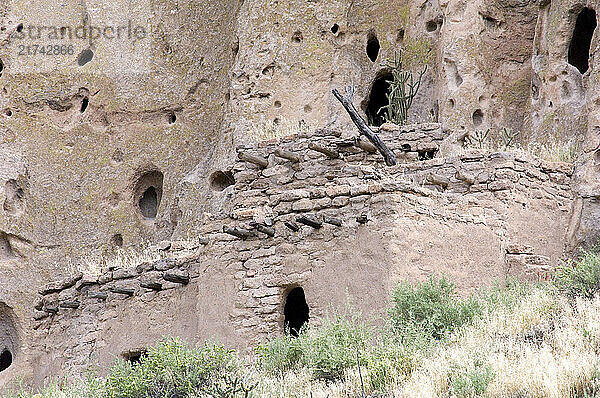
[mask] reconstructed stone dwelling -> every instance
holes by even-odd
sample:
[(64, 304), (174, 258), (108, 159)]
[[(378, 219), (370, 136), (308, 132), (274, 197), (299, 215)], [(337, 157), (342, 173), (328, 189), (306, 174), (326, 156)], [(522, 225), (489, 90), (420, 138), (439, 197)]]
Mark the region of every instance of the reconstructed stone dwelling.
[(396, 282), (424, 280), (433, 274), (445, 273), (465, 292), (515, 275), (540, 280), (565, 253), (565, 238), (572, 210), (573, 194), (570, 185), (573, 168), (571, 164), (543, 162), (525, 153), (466, 150), (444, 157), (437, 156), (449, 135), (437, 123), (381, 130), (380, 134), (401, 161), (398, 166), (388, 168), (366, 142), (327, 129), (254, 145), (238, 146), (238, 158), (229, 175), (214, 173), (212, 185), (225, 196), (222, 215), (205, 220), (196, 243), (162, 242), (157, 248), (164, 258), (102, 271), (101, 275), (79, 274), (43, 287), (33, 313), (35, 377), (41, 379), (51, 374), (83, 371), (92, 363), (108, 364), (116, 357), (134, 357), (163, 336), (176, 334), (192, 341), (216, 339), (245, 350), (267, 337), (283, 333), (285, 325), (295, 330), (311, 318), (317, 320), (329, 311), (342, 311), (347, 299), (368, 316), (377, 316), (385, 310), (391, 289)]
[[(328, 311), (342, 311), (348, 300), (368, 317), (377, 318), (385, 309), (392, 286), (401, 281), (421, 281), (433, 274), (446, 274), (464, 294), (512, 275), (537, 280), (562, 261), (595, 242), (600, 232), (600, 110), (597, 49), (598, 2), (577, 0), (329, 0), (126, 1), (115, 12), (146, 28), (148, 36), (120, 53), (117, 42), (76, 42), (63, 70), (52, 70), (57, 58), (39, 58), (30, 64), (15, 55), (14, 34), (43, 14), (47, 25), (101, 24), (118, 1), (24, 1), (0, 3), (0, 388), (18, 377), (40, 384), (52, 377), (79, 373), (91, 364), (109, 365), (117, 356), (133, 360), (163, 336), (177, 335), (193, 343), (212, 338), (246, 351), (266, 337), (296, 330), (308, 320), (317, 324)], [(374, 112), (384, 104), (390, 69), (381, 63), (401, 50), (405, 69), (427, 71), (405, 128), (386, 124)], [(356, 129), (330, 91), (349, 84), (356, 88), (355, 106), (379, 128), (378, 133), (399, 159), (398, 165), (389, 168), (368, 142), (358, 139)], [(496, 148), (503, 127), (520, 132), (516, 141), (524, 151), (473, 150), (468, 138), (488, 129)], [(575, 155), (576, 163), (549, 162), (536, 157), (531, 143), (566, 149)], [(116, 261), (120, 253), (138, 250), (141, 255)], [(113, 54), (135, 54), (136, 48), (142, 56), (125, 60)]]

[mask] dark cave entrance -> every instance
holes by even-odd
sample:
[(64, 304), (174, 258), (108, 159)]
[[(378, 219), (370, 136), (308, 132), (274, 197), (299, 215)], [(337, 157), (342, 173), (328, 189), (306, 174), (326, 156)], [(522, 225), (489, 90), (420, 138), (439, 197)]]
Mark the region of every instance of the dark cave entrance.
[(147, 220), (154, 220), (157, 216), (158, 210), (160, 206), (163, 190), (163, 184), (164, 176), (160, 171), (154, 170), (156, 171), (147, 172), (139, 178), (134, 191), (134, 203), (138, 208), (142, 216)]
[(589, 59), (591, 43), (594, 32), (597, 26), (596, 13), (593, 9), (588, 8), (584, 8), (579, 14), (576, 21), (575, 27), (571, 41), (568, 54), (568, 62), (579, 70), (583, 75), (589, 68)]
[(380, 48), (380, 43), (375, 33), (373, 32), (369, 32), (367, 39), (367, 45), (366, 50), (368, 57), (373, 63), (377, 60), (379, 53), (381, 46)]
[(284, 310), (284, 330), (292, 336), (297, 337), (301, 329), (309, 320), (309, 308), (306, 302), (304, 291), (301, 287), (296, 287), (289, 292), (286, 298)]
[(132, 365), (139, 365), (141, 362), (143, 357), (147, 356), (147, 351), (144, 349), (140, 350), (137, 350), (128, 352), (124, 354), (123, 355), (124, 359)]
[(381, 109), (383, 107), (389, 105), (388, 95), (390, 90), (390, 85), (393, 80), (393, 75), (389, 72), (385, 72), (377, 77), (373, 83), (366, 107), (364, 108), (367, 118), (368, 123), (374, 126), (380, 126), (386, 122), (384, 115), (386, 111)]
[(0, 372), (4, 371), (10, 367), (13, 361), (12, 353), (8, 350), (4, 350), (0, 356)]
[(142, 214), (145, 218), (152, 219), (156, 218), (158, 207), (158, 195), (156, 189), (153, 187), (149, 187), (142, 195), (139, 201), (139, 207)]

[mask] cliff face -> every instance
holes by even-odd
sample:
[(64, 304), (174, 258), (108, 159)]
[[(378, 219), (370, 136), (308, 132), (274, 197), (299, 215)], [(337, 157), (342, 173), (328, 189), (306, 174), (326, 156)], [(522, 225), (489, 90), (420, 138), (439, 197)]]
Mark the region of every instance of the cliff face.
[[(231, 217), (233, 194), (227, 187), (238, 182), (236, 147), (297, 132), (303, 134), (325, 126), (352, 136), (355, 129), (330, 92), (347, 84), (356, 86), (355, 105), (366, 113), (385, 100), (384, 83), (389, 71), (382, 63), (402, 51), (403, 67), (415, 71), (428, 67), (410, 116), (410, 122), (439, 122), (443, 139), (432, 148), (422, 147), (408, 157), (402, 148), (396, 148), (404, 164), (419, 164), (419, 157), (453, 157), (467, 134), (491, 128), (490, 138), (498, 142), (500, 128), (507, 127), (520, 132), (518, 139), (524, 146), (531, 142), (575, 142), (580, 159), (570, 185), (568, 218), (560, 208), (559, 226), (552, 225), (554, 243), (566, 237), (568, 245), (546, 255), (554, 261), (581, 243), (592, 243), (600, 230), (597, 177), (598, 119), (595, 1), (464, 0), (330, 0), (244, 0), (188, 2), (169, 0), (32, 2), (16, 1), (0, 4), (0, 160), (0, 325), (9, 322), (10, 345), (26, 353), (33, 343), (31, 310), (37, 289), (45, 283), (71, 275), (86, 259), (149, 242), (195, 236), (216, 220)], [(511, 214), (529, 226), (531, 215), (512, 207)], [(516, 251), (512, 261), (525, 261), (536, 253)], [(17, 359), (12, 369), (18, 373), (32, 368)], [(243, 187), (249, 198), (267, 188)]]

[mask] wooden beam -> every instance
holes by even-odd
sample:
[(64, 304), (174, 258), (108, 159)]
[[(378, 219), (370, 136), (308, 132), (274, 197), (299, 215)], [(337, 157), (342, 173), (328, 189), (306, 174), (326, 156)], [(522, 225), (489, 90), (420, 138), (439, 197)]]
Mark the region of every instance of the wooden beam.
[(377, 149), (374, 145), (367, 141), (363, 139), (359, 136), (355, 141), (355, 146), (369, 153), (376, 153)]
[(334, 217), (324, 216), (323, 217), (323, 222), (329, 224), (334, 225), (340, 227), (342, 226), (342, 220)]
[(310, 149), (324, 154), (330, 158), (333, 159), (339, 158), (339, 153), (336, 151), (314, 143), (309, 143), (308, 148)]
[(281, 149), (277, 149), (274, 153), (275, 156), (291, 161), (293, 163), (297, 163), (301, 161), (301, 157), (293, 152), (287, 151)]
[(258, 231), (269, 236), (270, 237), (274, 237), (275, 235), (275, 229), (271, 227), (266, 226), (262, 224), (258, 224), (258, 223), (254, 225), (254, 228)]
[(246, 229), (236, 228), (232, 228), (225, 226), (223, 226), (223, 232), (241, 239), (244, 240), (250, 237), (254, 237), (255, 235), (252, 231), (244, 230)]
[(322, 228), (323, 223), (312, 217), (306, 216), (307, 215), (297, 216), (296, 221), (298, 222), (316, 229), (318, 229)]
[(336, 88), (332, 90), (334, 96), (339, 100), (350, 116), (352, 120), (357, 127), (361, 135), (366, 136), (382, 155), (384, 158), (386, 165), (393, 166), (397, 164), (397, 160), (394, 154), (385, 144), (376, 133), (369, 128), (363, 118), (360, 116), (353, 103), (354, 87), (348, 85), (345, 90), (347, 95), (343, 96)]
[(269, 163), (267, 159), (249, 154), (245, 152), (239, 152), (238, 154), (238, 158), (243, 161), (254, 164), (262, 168), (267, 168)]
[(287, 221), (284, 224), (286, 227), (295, 232), (297, 232), (301, 229), (300, 228), (296, 223)]

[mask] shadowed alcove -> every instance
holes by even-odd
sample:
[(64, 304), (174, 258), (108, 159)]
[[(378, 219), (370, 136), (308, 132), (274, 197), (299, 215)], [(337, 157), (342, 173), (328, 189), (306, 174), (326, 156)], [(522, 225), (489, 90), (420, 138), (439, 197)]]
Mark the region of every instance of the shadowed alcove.
[(143, 217), (148, 220), (154, 220), (157, 215), (161, 200), (163, 191), (163, 185), (164, 175), (159, 171), (155, 170), (144, 174), (139, 178), (135, 186), (134, 193), (134, 201)]
[(376, 62), (378, 58), (380, 49), (380, 44), (378, 39), (376, 35), (372, 30), (368, 35), (367, 40), (367, 45), (366, 49), (367, 55), (371, 62)]
[(589, 68), (589, 60), (591, 43), (595, 30), (597, 26), (596, 13), (593, 9), (588, 8), (584, 8), (578, 15), (570, 45), (568, 55), (568, 62), (579, 70), (583, 75)]
[(295, 337), (298, 336), (301, 329), (309, 320), (309, 308), (305, 298), (304, 290), (300, 287), (296, 287), (287, 294), (284, 309), (284, 328), (286, 332)]
[(393, 81), (393, 75), (388, 71), (383, 71), (378, 74), (372, 85), (366, 104), (363, 103), (363, 109), (367, 116), (367, 122), (374, 126), (380, 126), (386, 122), (384, 117), (385, 111), (380, 108), (389, 105), (388, 95), (390, 90), (390, 82)]
[(14, 361), (16, 351), (18, 347), (17, 331), (15, 325), (13, 312), (8, 306), (0, 302), (0, 373), (10, 368)]

